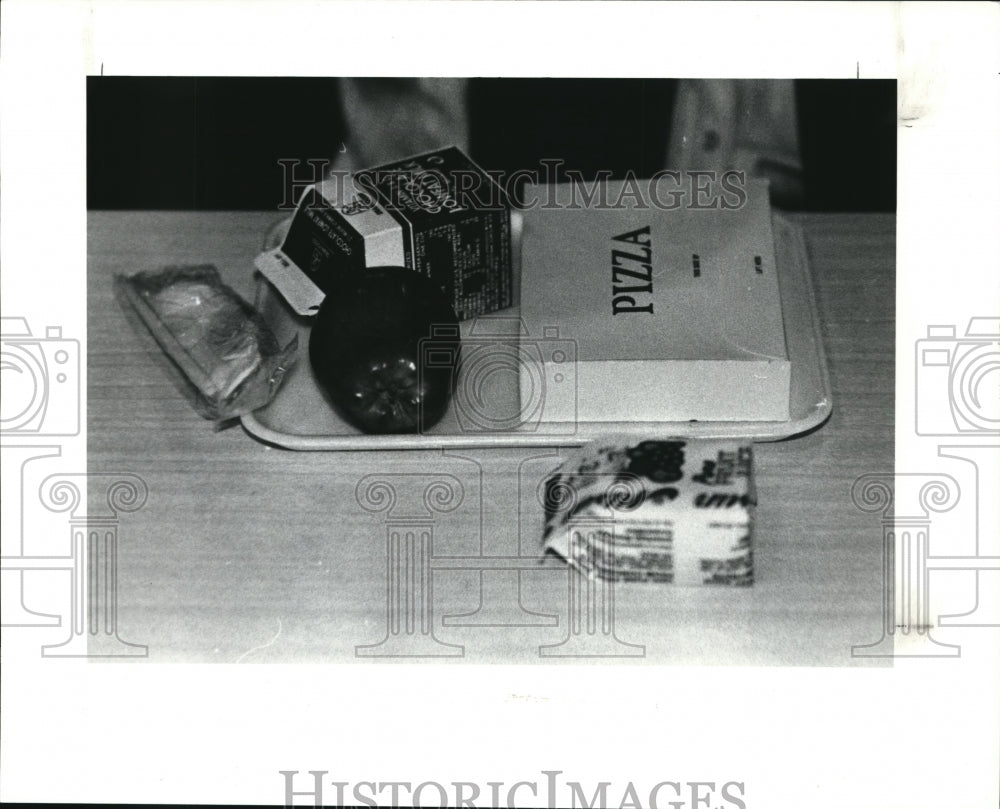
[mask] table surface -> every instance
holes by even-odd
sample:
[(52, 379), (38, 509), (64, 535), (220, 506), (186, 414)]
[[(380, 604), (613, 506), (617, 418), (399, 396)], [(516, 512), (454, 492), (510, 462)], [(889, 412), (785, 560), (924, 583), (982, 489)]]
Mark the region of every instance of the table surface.
[[(170, 264), (213, 263), (236, 291), (253, 300), (252, 260), (277, 213), (90, 212), (88, 236), (88, 472), (135, 474), (144, 479), (150, 493), (143, 509), (120, 517), (118, 556), (118, 633), (123, 639), (148, 646), (150, 660), (196, 662), (436, 662), (582, 664), (605, 662), (628, 663), (850, 666), (889, 664), (886, 659), (852, 656), (852, 646), (874, 643), (882, 637), (882, 535), (878, 515), (861, 512), (851, 501), (851, 486), (859, 475), (893, 470), (894, 392), (895, 218), (888, 214), (793, 215), (806, 234), (835, 407), (827, 424), (801, 437), (757, 445), (756, 582), (752, 588), (694, 588), (625, 583), (600, 593), (556, 560), (537, 561), (541, 516), (534, 490), (559, 459), (556, 450), (498, 449), (380, 452), (297, 452), (266, 446), (238, 427), (218, 431), (196, 414), (134, 336), (113, 295), (112, 276)], [(424, 489), (437, 479), (462, 489), (452, 511), (432, 513), (433, 557), (429, 591), (404, 581), (402, 593), (424, 592), (424, 612), (389, 600), (388, 579), (411, 568), (388, 561), (387, 531), (419, 523)], [(364, 509), (357, 496), (358, 485), (372, 475), (396, 487), (397, 503), (384, 513)]]

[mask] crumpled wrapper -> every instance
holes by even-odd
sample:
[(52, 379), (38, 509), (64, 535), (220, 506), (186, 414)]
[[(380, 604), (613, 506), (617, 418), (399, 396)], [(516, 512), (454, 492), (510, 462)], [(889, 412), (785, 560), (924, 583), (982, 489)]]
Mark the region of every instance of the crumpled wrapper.
[(756, 500), (752, 445), (749, 440), (670, 438), (637, 439), (629, 436), (613, 436), (586, 444), (546, 478), (544, 492), (545, 526), (542, 540), (544, 551), (557, 554), (591, 579), (688, 585), (751, 586), (754, 577), (752, 535)]
[(218, 270), (213, 265), (168, 266), (160, 270), (115, 277), (116, 294), (127, 315), (140, 332), (149, 334), (169, 360), (167, 370), (181, 391), (204, 418), (224, 421), (237, 417), (266, 405), (273, 397), (297, 354), (297, 337), (283, 348), (259, 313), (221, 280)]

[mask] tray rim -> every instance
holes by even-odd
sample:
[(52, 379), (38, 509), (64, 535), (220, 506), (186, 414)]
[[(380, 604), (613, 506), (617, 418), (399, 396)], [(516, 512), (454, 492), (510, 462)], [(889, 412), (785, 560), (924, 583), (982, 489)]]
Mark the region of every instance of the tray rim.
[[(394, 435), (379, 434), (303, 435), (281, 432), (266, 425), (257, 416), (257, 411), (240, 416), (240, 420), (246, 432), (265, 444), (297, 451), (320, 451), (425, 450), (475, 448), (534, 447), (542, 448), (581, 446), (599, 436), (608, 434), (644, 436), (657, 434), (675, 437), (724, 439), (735, 438), (764, 442), (780, 441), (808, 432), (822, 425), (831, 415), (833, 406), (825, 348), (823, 341), (815, 295), (815, 289), (802, 226), (776, 211), (772, 215), (774, 226), (784, 230), (798, 259), (794, 263), (808, 292), (808, 330), (811, 337), (823, 396), (805, 417), (775, 422), (734, 421), (730, 422), (598, 422), (578, 424), (576, 432), (569, 434), (538, 434), (527, 432), (446, 434), (429, 433)], [(258, 277), (258, 284), (269, 282)]]

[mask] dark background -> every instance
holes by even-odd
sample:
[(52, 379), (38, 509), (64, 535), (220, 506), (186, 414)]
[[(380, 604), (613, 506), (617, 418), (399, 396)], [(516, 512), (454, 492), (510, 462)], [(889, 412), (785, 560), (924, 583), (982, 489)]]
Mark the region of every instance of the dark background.
[[(330, 160), (346, 136), (336, 78), (176, 77), (89, 77), (87, 81), (87, 196), (89, 209), (275, 210), (285, 199), (285, 172), (278, 160)], [(588, 177), (605, 168), (619, 177), (630, 169), (641, 177), (664, 167), (675, 81), (664, 79), (481, 79), (469, 82), (470, 155), (488, 170), (538, 169), (541, 158), (559, 158)], [(806, 198), (800, 209), (816, 211), (894, 211), (896, 203), (896, 82), (892, 80), (799, 80), (795, 82)]]

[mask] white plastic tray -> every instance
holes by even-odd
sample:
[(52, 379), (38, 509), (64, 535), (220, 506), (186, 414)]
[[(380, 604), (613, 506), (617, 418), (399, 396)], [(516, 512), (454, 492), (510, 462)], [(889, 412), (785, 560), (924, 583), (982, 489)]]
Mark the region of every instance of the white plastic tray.
[[(482, 393), (482, 405), (490, 410), (483, 419), (457, 401), (439, 424), (424, 433), (407, 435), (367, 435), (345, 423), (326, 401), (313, 376), (307, 356), (310, 320), (296, 316), (262, 276), (258, 278), (257, 306), (274, 329), (283, 345), (296, 331), (299, 336), (299, 360), (286, 377), (279, 392), (269, 405), (241, 419), (247, 432), (263, 442), (293, 450), (385, 450), (520, 446), (539, 447), (580, 445), (602, 434), (632, 434), (638, 436), (739, 437), (763, 441), (780, 440), (812, 429), (827, 420), (832, 408), (827, 370), (804, 239), (798, 226), (776, 213), (774, 220), (777, 264), (788, 352), (791, 363), (790, 420), (781, 422), (743, 421), (677, 421), (613, 423), (581, 423), (552, 433), (542, 424), (534, 428), (529, 424), (500, 430), (486, 427), (503, 420), (503, 414), (520, 413), (517, 374), (498, 365), (499, 373), (490, 374)], [(491, 317), (479, 319), (474, 339), (493, 341), (502, 362), (505, 348), (516, 344), (517, 306)], [(463, 340), (470, 338), (470, 324), (463, 324)], [(515, 248), (519, 243), (518, 222), (514, 222)], [(482, 336), (484, 325), (491, 336)]]

